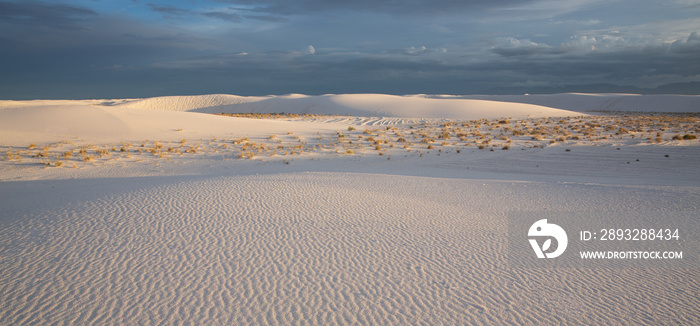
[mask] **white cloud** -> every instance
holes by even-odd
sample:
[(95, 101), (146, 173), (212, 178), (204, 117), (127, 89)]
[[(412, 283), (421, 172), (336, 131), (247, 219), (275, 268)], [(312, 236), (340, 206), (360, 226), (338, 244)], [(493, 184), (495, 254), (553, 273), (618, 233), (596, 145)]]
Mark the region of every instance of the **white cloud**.
[(601, 3), (609, 3), (620, 0), (543, 0), (530, 3), (520, 4), (504, 8), (496, 8), (493, 12), (504, 13), (504, 16), (496, 16), (490, 17), (493, 19), (513, 21), (522, 21), (527, 20), (552, 18), (561, 15), (577, 11), (594, 6)]
[(412, 47), (406, 49), (406, 52), (409, 54), (414, 54), (422, 52), (424, 52), (428, 49), (424, 46), (421, 46), (417, 48), (413, 46), (410, 46)]
[(577, 25), (590, 26), (597, 25), (602, 23), (603, 22), (597, 19), (590, 19), (588, 20), (561, 20), (553, 21), (552, 24), (557, 25)]
[(307, 46), (302, 52), (303, 54), (308, 55), (314, 55), (316, 53), (316, 49), (311, 45)]
[(629, 45), (652, 45), (660, 43), (671, 43), (677, 40), (683, 40), (687, 38), (690, 33), (700, 31), (700, 18), (688, 18), (690, 19), (670, 20), (664, 20), (649, 22), (641, 24), (624, 26), (612, 26), (605, 30), (600, 29), (583, 31), (579, 32), (578, 35), (592, 36), (603, 35), (617, 35), (625, 38)]
[(626, 46), (626, 41), (622, 36), (616, 35), (615, 31), (608, 34), (596, 35), (588, 35), (572, 36), (568, 42), (561, 44), (561, 47), (568, 52), (590, 52), (592, 51), (619, 48)]
[(498, 38), (494, 40), (494, 43), (491, 48), (491, 51), (505, 57), (513, 57), (537, 54), (546, 54), (559, 51), (548, 44), (534, 42), (528, 39), (520, 39), (512, 37), (506, 37), (504, 38)]

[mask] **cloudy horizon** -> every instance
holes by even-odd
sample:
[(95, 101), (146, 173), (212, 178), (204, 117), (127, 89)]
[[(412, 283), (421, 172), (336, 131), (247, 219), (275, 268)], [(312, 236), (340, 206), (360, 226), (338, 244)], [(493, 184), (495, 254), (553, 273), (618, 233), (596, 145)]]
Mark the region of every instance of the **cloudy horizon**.
[(700, 78), (700, 0), (605, 0), (429, 0), (359, 0), (355, 1), (321, 0), (100, 1), (96, 0), (34, 1), (0, 1), (0, 89), (0, 99), (63, 98), (112, 98), (223, 93), (242, 95), (354, 93), (430, 94), (501, 94), (521, 92), (659, 90), (669, 93), (693, 93)]

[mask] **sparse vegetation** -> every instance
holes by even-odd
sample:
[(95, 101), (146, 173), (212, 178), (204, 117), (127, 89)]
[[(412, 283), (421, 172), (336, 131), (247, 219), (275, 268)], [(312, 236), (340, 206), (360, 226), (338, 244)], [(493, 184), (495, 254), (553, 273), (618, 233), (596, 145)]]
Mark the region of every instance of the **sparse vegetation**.
[[(494, 149), (510, 150), (515, 146), (521, 150), (544, 147), (572, 141), (582, 145), (608, 139), (624, 140), (633, 144), (645, 142), (655, 144), (670, 140), (677, 141), (689, 141), (698, 139), (698, 119), (694, 116), (652, 115), (614, 115), (559, 119), (542, 118), (517, 120), (507, 119), (462, 121), (433, 123), (425, 122), (408, 125), (390, 126), (374, 129), (366, 128), (361, 132), (356, 132), (355, 126), (329, 133), (317, 132), (314, 137), (303, 138), (287, 130), (285, 138), (274, 134), (253, 139), (245, 138), (229, 140), (216, 138), (192, 140), (196, 144), (190, 145), (187, 139), (172, 142), (156, 141), (121, 142), (120, 144), (78, 145), (69, 142), (44, 145), (33, 143), (21, 148), (5, 148), (5, 160), (17, 164), (27, 161), (52, 166), (70, 166), (99, 159), (100, 163), (133, 158), (140, 161), (191, 155), (222, 158), (229, 157), (265, 160), (269, 157), (299, 155), (310, 152), (321, 153), (334, 153), (351, 155), (357, 153), (372, 156), (391, 156), (401, 153), (422, 157), (426, 149), (437, 155), (460, 153), (470, 145), (475, 145), (479, 150)], [(316, 116), (266, 114), (253, 116), (257, 118), (268, 118), (303, 119)]]

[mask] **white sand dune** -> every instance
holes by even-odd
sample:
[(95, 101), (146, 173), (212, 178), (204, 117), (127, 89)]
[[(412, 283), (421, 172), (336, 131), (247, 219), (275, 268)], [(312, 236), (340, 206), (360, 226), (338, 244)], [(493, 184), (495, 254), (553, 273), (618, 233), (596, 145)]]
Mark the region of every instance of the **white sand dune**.
[(564, 94), (530, 95), (479, 95), (457, 96), (446, 95), (428, 96), (424, 97), (445, 99), (449, 98), (474, 99), (497, 101), (512, 103), (525, 103), (580, 112), (607, 111), (636, 112), (691, 112), (696, 113), (700, 112), (700, 95), (663, 95), (613, 94), (596, 94), (566, 93)]
[[(160, 110), (176, 110), (218, 113), (281, 113), (331, 114), (365, 116), (415, 118), (451, 118), (462, 119), (497, 118), (511, 116), (515, 118), (572, 115), (564, 111), (572, 111), (581, 113), (600, 111), (673, 112), (700, 112), (700, 95), (662, 95), (565, 93), (561, 94), (527, 95), (470, 95), (464, 96), (442, 95), (419, 95), (399, 96), (376, 94), (353, 94), (310, 96), (294, 94), (284, 96), (246, 97), (229, 95), (176, 96), (114, 102), (119, 106)], [(429, 101), (437, 99), (442, 101)]]
[[(231, 95), (215, 94), (196, 96), (176, 96), (126, 100), (38, 101), (0, 101), (0, 126), (6, 144), (17, 145), (30, 142), (46, 142), (59, 140), (92, 142), (98, 139), (108, 141), (143, 139), (155, 139), (172, 140), (185, 137), (240, 137), (264, 130), (274, 133), (305, 130), (309, 126), (281, 122), (237, 120), (191, 113), (283, 113), (339, 115), (343, 118), (328, 118), (315, 120), (343, 124), (372, 125), (390, 125), (422, 122), (426, 119), (449, 119), (472, 120), (476, 119), (558, 117), (579, 116), (583, 113), (603, 110), (661, 112), (700, 112), (700, 96), (665, 95), (569, 94), (518, 96), (399, 96), (376, 94), (359, 94), (308, 96), (295, 94), (285, 96), (245, 97)], [(325, 129), (339, 128), (336, 124)]]
[[(79, 324), (120, 324), (165, 323), (282, 325), (287, 324), (532, 324), (570, 322), (590, 324), (611, 322), (641, 324), (672, 321), (683, 324), (697, 324), (699, 269), (615, 269), (511, 270), (506, 262), (506, 216), (510, 210), (613, 211), (628, 207), (635, 210), (694, 209), (700, 194), (681, 188), (509, 182), (385, 175), (367, 173), (286, 173), (255, 176), (219, 176), (192, 178), (107, 179), (30, 183), (8, 193), (9, 187), (0, 188), (5, 201), (0, 240), (2, 251), (0, 287), (4, 304), (0, 314), (3, 324), (46, 324), (68, 322)], [(33, 204), (37, 199), (56, 204), (49, 206)], [(61, 198), (72, 192), (68, 203)]]
[(20, 146), (35, 142), (40, 143), (47, 142), (68, 141), (89, 143), (130, 141), (148, 139), (167, 140), (220, 138), (236, 138), (262, 134), (276, 134), (288, 132), (308, 133), (326, 130), (338, 130), (347, 128), (347, 124), (332, 123), (320, 124), (240, 118), (231, 118), (178, 110), (168, 111), (147, 110), (130, 108), (97, 106), (79, 103), (70, 105), (58, 105), (0, 108), (0, 126), (3, 143), (7, 145)]
[(240, 104), (265, 100), (271, 97), (247, 97), (223, 94), (212, 94), (210, 95), (180, 96), (167, 96), (132, 100), (121, 102), (104, 101), (109, 105), (117, 105), (124, 107), (166, 111), (193, 111), (206, 112), (211, 110), (212, 112), (216, 109), (228, 108)]
[[(373, 94), (307, 96), (295, 94), (286, 96), (264, 97), (243, 97), (231, 95), (175, 96), (133, 100), (41, 101), (0, 101), (0, 127), (5, 144), (17, 146), (35, 142), (67, 141), (82, 142), (108, 141), (113, 142), (146, 139), (173, 140), (185, 138), (231, 138), (249, 136), (257, 133), (272, 134), (291, 132), (305, 133), (320, 126), (321, 130), (340, 130), (347, 128), (347, 124), (372, 125), (414, 123), (423, 119), (476, 119), (580, 116), (580, 113), (525, 104), (477, 100), (447, 99), (430, 99)], [(331, 124), (315, 125), (312, 129), (308, 123), (258, 120), (213, 116), (198, 113), (280, 113), (350, 115), (361, 118), (329, 118), (322, 120)]]
[(579, 113), (528, 104), (469, 99), (436, 99), (376, 94), (354, 94), (311, 96), (295, 94), (284, 96), (260, 97), (242, 97), (226, 95), (178, 96), (147, 99), (120, 104), (126, 107), (162, 110), (182, 110), (212, 113), (279, 113), (349, 115), (367, 117), (435, 118), (468, 120), (475, 119), (488, 119), (508, 117), (518, 118), (580, 115)]
[[(118, 100), (60, 101), (0, 101), (0, 145), (7, 153), (0, 166), (0, 325), (72, 324), (315, 325), (614, 324), (700, 324), (700, 243), (700, 175), (696, 167), (700, 154), (698, 139), (671, 139), (673, 135), (697, 134), (695, 119), (622, 131), (630, 121), (592, 116), (565, 119), (602, 106), (591, 99), (601, 95), (562, 94), (536, 105), (490, 99), (429, 98), (364, 94), (352, 95), (249, 97), (218, 95)], [(684, 251), (684, 265), (634, 265), (621, 259), (603, 267), (532, 268), (513, 265), (511, 241), (520, 240), (509, 228), (514, 212), (561, 213), (563, 221), (591, 228), (644, 226), (642, 215), (650, 216), (658, 226), (681, 228), (681, 240), (662, 244)], [(302, 113), (348, 115), (297, 119), (264, 120), (215, 116), (203, 112)], [(49, 156), (75, 152), (62, 167), (43, 163), (40, 148), (29, 150), (28, 143), (50, 144)], [(473, 123), (438, 140), (440, 134), (462, 124), (446, 125), (448, 119), (489, 119), (511, 117), (513, 121)], [(665, 111), (697, 112), (689, 98), (665, 96)], [(257, 147), (262, 154), (281, 147), (277, 156), (258, 154), (252, 159), (234, 159), (244, 147)], [(82, 149), (93, 153), (101, 147), (113, 154), (85, 162), (77, 157)], [(177, 151), (161, 158), (148, 151), (159, 140)], [(529, 132), (516, 137), (513, 130), (526, 127), (552, 139), (535, 140)], [(599, 124), (592, 139), (585, 139), (583, 127)], [(342, 146), (365, 145), (352, 148), (358, 153), (348, 155)], [(309, 153), (285, 155), (299, 146)], [(120, 142), (135, 142), (122, 154)], [(683, 212), (692, 219), (678, 219), (673, 212)], [(591, 216), (609, 216), (595, 225)], [(650, 142), (659, 130), (663, 141)], [(568, 229), (571, 242), (579, 236)], [(557, 119), (520, 119), (552, 116)], [(372, 143), (370, 137), (387, 142)]]

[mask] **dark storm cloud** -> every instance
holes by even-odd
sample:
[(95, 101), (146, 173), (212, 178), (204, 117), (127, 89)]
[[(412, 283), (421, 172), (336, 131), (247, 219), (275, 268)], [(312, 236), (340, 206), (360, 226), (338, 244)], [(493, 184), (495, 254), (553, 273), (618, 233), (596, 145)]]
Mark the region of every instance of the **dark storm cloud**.
[(180, 16), (190, 14), (192, 13), (188, 10), (168, 5), (152, 4), (148, 4), (152, 11), (167, 15)]
[(29, 92), (43, 92), (50, 87), (44, 83), (52, 82), (53, 87), (79, 84), (94, 89), (97, 85), (109, 83), (103, 69), (127, 69), (151, 64), (155, 58), (163, 59), (169, 57), (186, 55), (206, 42), (200, 38), (180, 32), (157, 27), (124, 17), (101, 15), (90, 9), (62, 4), (29, 1), (21, 2), (0, 2), (0, 34), (0, 81), (6, 89), (3, 96), (11, 96), (17, 92), (11, 90), (22, 86)]
[[(626, 23), (609, 31), (605, 24), (616, 23), (589, 11), (581, 15), (569, 14), (557, 23), (543, 21), (540, 8), (556, 5), (556, 12), (567, 12), (568, 7), (585, 6), (590, 0), (535, 1), (377, 0), (290, 0), (135, 1), (127, 5), (95, 1), (0, 1), (0, 81), (0, 98), (38, 98), (122, 97), (214, 93), (261, 95), (297, 92), (311, 94), (364, 92), (469, 94), (497, 90), (526, 89), (532, 85), (553, 86), (576, 84), (611, 83), (644, 86), (700, 80), (700, 35), (691, 31), (700, 29), (695, 18), (669, 19), (655, 25), (628, 15)], [(569, 22), (593, 20), (593, 26)], [(536, 11), (535, 18), (519, 17)]]
[(689, 54), (696, 55), (700, 54), (700, 34), (697, 32), (692, 32), (688, 38), (684, 41), (680, 40), (674, 41), (676, 42), (671, 43), (669, 51), (680, 54)]
[(491, 51), (501, 56), (508, 57), (515, 57), (536, 55), (551, 54), (560, 54), (564, 52), (563, 50), (546, 46), (530, 45), (532, 46), (510, 47), (494, 47)]
[(272, 15), (273, 16), (267, 15), (243, 15), (242, 18), (266, 22), (277, 23), (281, 23), (289, 21), (285, 18), (280, 16)]
[(567, 44), (552, 46), (521, 41), (525, 49), (519, 49), (514, 45), (506, 55), (497, 50), (462, 54), (422, 47), (390, 50), (378, 54), (353, 52), (335, 53), (319, 50), (313, 55), (304, 55), (299, 52), (272, 52), (257, 54), (240, 53), (183, 60), (160, 65), (161, 69), (193, 72), (207, 70), (212, 74), (237, 76), (230, 86), (242, 81), (258, 81), (263, 89), (285, 89), (281, 93), (299, 92), (312, 94), (346, 92), (385, 92), (397, 94), (416, 93), (470, 93), (512, 89), (528, 89), (529, 85), (561, 86), (575, 84), (592, 84), (605, 82), (632, 85), (641, 80), (662, 80), (668, 76), (689, 77), (700, 76), (700, 61), (697, 56), (700, 50), (700, 41), (695, 33), (686, 39), (670, 44), (650, 46), (631, 46), (590, 51), (584, 51)]
[(220, 19), (225, 21), (234, 22), (239, 22), (243, 19), (242, 18), (238, 13), (222, 12), (213, 11), (211, 12), (207, 12), (203, 13), (204, 16), (214, 18)]
[(352, 1), (342, 0), (294, 0), (290, 1), (284, 0), (220, 0), (218, 1), (238, 5), (253, 6), (259, 10), (282, 15), (303, 14), (309, 11), (344, 10), (396, 14), (413, 13), (417, 14), (434, 13), (448, 13), (463, 12), (478, 9), (496, 8), (511, 5), (527, 4), (536, 0), (356, 0)]
[(264, 15), (242, 15), (238, 12), (257, 12), (259, 11), (242, 8), (223, 8), (223, 10), (215, 11), (210, 10), (200, 11), (194, 11), (168, 5), (152, 4), (148, 4), (151, 10), (165, 16), (176, 17), (182, 17), (186, 16), (191, 17), (201, 16), (205, 17), (218, 19), (223, 21), (230, 22), (239, 23), (246, 19), (270, 22), (283, 22), (287, 20), (278, 16)]
[(76, 26), (76, 20), (96, 16), (98, 15), (95, 11), (86, 8), (64, 4), (59, 4), (29, 1), (2, 1), (0, 4), (0, 21), (25, 24), (40, 25), (48, 26), (56, 28), (68, 28)]
[[(574, 78), (582, 76), (598, 76), (610, 80), (625, 80), (630, 81), (636, 78), (650, 78), (666, 75), (675, 75), (685, 77), (700, 76), (700, 36), (694, 31), (686, 39), (673, 42), (653, 45), (639, 45), (623, 43), (613, 44), (592, 41), (588, 43), (575, 46), (569, 43), (555, 46), (511, 39), (503, 44), (493, 47), (490, 51), (501, 56), (500, 60), (494, 59), (502, 69), (507, 69), (513, 71), (521, 71), (523, 75), (534, 76), (544, 76), (548, 78)], [(490, 67), (491, 70), (499, 67)]]
[(12, 2), (3, 1), (5, 2), (0, 2), (0, 18), (15, 18), (46, 19), (52, 20), (55, 19), (64, 19), (86, 15), (96, 15), (96, 12), (89, 9), (62, 4), (50, 4), (32, 1)]

